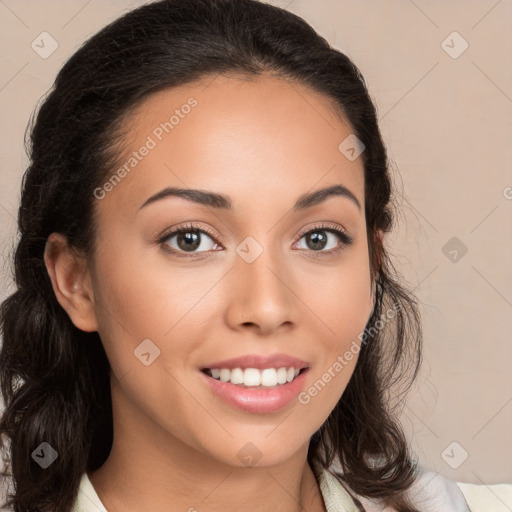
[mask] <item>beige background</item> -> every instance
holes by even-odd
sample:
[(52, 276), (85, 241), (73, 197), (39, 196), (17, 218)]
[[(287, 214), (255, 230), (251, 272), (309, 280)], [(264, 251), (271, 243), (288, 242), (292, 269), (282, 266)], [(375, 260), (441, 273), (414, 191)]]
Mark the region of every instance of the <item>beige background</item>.
[[(512, 0), (467, 1), (373, 0), (282, 0), (273, 2), (305, 18), (332, 44), (349, 55), (361, 69), (378, 109), (381, 127), (394, 167), (403, 214), (397, 230), (388, 241), (396, 262), (420, 300), (425, 332), (425, 362), (421, 376), (410, 395), (403, 416), (404, 427), (422, 464), (454, 480), (488, 484), (512, 481), (512, 256)], [(105, 24), (141, 2), (122, 0), (31, 0), (0, 0), (0, 114), (2, 119), (0, 193), (2, 279), (0, 300), (12, 290), (8, 260), (15, 238), (19, 188), (26, 161), (22, 143), (29, 116), (41, 96), (49, 89), (59, 68), (77, 47)], [(46, 30), (59, 44), (55, 52), (44, 60), (30, 46)], [(453, 236), (459, 246), (444, 247)]]

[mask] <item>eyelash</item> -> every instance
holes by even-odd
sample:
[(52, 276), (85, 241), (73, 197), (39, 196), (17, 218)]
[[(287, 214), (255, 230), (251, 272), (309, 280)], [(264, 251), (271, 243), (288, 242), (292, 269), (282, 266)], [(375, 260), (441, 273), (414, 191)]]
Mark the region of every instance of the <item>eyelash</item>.
[[(316, 251), (310, 250), (309, 252), (313, 253), (315, 258), (321, 257), (324, 255), (332, 255), (342, 250), (353, 243), (353, 238), (335, 224), (325, 223), (321, 223), (313, 227), (302, 232), (297, 240), (301, 240), (304, 236), (317, 231), (324, 231), (332, 233), (339, 237), (341, 244), (338, 248), (327, 251)], [(187, 254), (169, 247), (166, 243), (169, 239), (176, 235), (189, 232), (198, 232), (206, 234), (216, 243), (218, 243), (214, 234), (207, 228), (196, 225), (192, 223), (186, 225), (172, 230), (164, 234), (158, 239), (158, 243), (168, 252), (179, 257), (190, 258), (196, 258), (203, 252)]]

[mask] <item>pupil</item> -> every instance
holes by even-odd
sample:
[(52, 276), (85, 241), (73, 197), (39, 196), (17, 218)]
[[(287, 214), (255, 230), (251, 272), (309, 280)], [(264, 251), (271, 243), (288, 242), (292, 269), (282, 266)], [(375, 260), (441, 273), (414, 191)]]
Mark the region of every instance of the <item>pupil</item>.
[[(197, 248), (200, 244), (200, 238), (198, 234), (193, 232), (187, 232), (178, 234), (178, 244), (181, 249), (188, 250), (192, 250)], [(184, 244), (181, 243), (184, 242)]]
[(327, 238), (322, 232), (314, 232), (308, 236), (309, 240), (313, 242), (313, 247), (310, 246), (311, 248), (316, 249), (322, 249), (326, 246)]

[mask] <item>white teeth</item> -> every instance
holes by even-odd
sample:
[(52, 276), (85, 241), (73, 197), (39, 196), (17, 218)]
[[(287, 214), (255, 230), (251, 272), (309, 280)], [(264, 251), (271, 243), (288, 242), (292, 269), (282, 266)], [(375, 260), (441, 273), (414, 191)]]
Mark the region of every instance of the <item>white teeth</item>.
[(287, 379), (286, 380), (287, 374), (287, 369), (283, 367), (277, 370), (277, 380), (278, 384), (282, 384), (286, 383)]
[(243, 381), (244, 385), (249, 386), (259, 386), (261, 383), (261, 375), (259, 370), (258, 369), (250, 368), (246, 368), (243, 373)]
[(259, 387), (257, 386), (271, 387), (291, 382), (300, 373), (300, 369), (281, 367), (277, 369), (273, 368), (268, 368), (261, 370), (253, 368), (249, 368), (243, 369), (239, 368), (229, 369), (211, 369), (209, 370), (212, 377), (223, 382), (230, 382), (233, 384), (243, 385), (249, 387)]
[(277, 385), (277, 372), (275, 369), (271, 368), (269, 369), (264, 369), (261, 373), (261, 384), (268, 387)]
[(236, 368), (231, 371), (231, 379), (230, 379), (232, 384), (243, 384), (244, 382), (244, 373), (240, 368)]

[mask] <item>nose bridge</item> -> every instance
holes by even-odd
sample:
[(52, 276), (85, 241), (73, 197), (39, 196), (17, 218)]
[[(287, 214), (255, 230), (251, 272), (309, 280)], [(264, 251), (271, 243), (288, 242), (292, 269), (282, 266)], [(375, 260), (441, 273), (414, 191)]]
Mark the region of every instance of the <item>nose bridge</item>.
[(265, 245), (248, 236), (237, 248), (233, 275), (235, 291), (231, 296), (232, 300), (231, 307), (234, 308), (236, 321), (240, 323), (253, 323), (265, 328), (276, 327), (285, 321), (292, 321), (293, 294), (291, 290), (291, 275), (288, 271), (286, 261), (276, 248)]
[(248, 293), (252, 296), (263, 293), (270, 296), (283, 294), (283, 287), (286, 288), (282, 278), (286, 277), (278, 275), (285, 273), (285, 263), (282, 255), (268, 244), (260, 243), (249, 237), (237, 247), (237, 259), (235, 267), (240, 280), (245, 283), (248, 289), (243, 292)]

